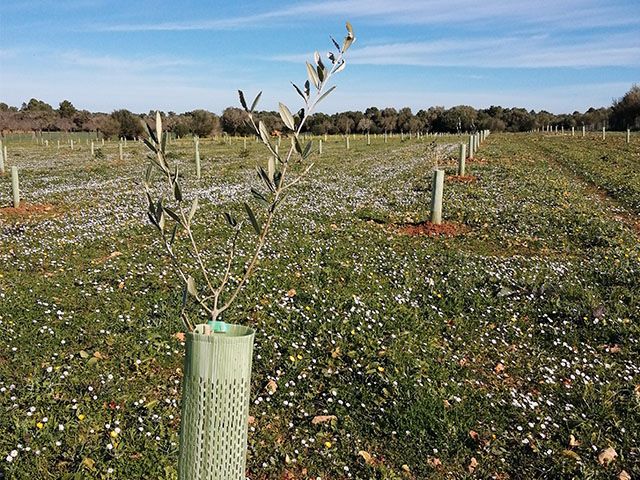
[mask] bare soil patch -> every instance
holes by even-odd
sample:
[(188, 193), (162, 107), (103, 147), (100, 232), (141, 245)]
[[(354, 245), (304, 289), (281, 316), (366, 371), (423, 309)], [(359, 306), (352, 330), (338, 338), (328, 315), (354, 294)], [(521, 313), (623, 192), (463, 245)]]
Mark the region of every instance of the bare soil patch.
[(463, 175), (465, 176), (457, 175), (454, 175), (446, 177), (446, 181), (456, 183), (475, 183), (478, 179), (478, 177), (471, 175)]
[(436, 236), (453, 237), (464, 233), (469, 230), (466, 226), (458, 223), (450, 222), (446, 222), (438, 225), (430, 222), (419, 222), (421, 223), (400, 225), (397, 230), (399, 234), (405, 234), (411, 236)]
[(0, 207), (0, 217), (11, 218), (32, 218), (53, 217), (60, 213), (60, 211), (54, 204), (32, 204), (24, 202), (21, 202), (18, 207)]

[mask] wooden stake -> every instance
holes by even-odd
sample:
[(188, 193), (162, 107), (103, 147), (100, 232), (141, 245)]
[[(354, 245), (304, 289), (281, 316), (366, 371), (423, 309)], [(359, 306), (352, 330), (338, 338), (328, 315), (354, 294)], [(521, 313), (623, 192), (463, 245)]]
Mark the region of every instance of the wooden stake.
[(18, 208), (20, 203), (19, 179), (18, 174), (18, 170), (17, 166), (12, 166), (11, 172), (12, 174), (12, 184), (13, 200), (13, 204), (14, 208)]
[(199, 139), (200, 138), (196, 137), (194, 138), (195, 144), (195, 153), (196, 173), (197, 179), (201, 179), (201, 165), (200, 160), (199, 143)]
[(463, 176), (465, 175), (466, 149), (466, 144), (462, 143), (460, 145), (459, 157), (458, 168), (458, 175)]

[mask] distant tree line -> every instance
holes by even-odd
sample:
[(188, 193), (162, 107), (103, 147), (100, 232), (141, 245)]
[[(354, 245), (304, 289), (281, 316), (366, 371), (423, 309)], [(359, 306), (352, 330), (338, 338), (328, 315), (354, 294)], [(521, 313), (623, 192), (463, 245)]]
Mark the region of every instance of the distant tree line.
[[(555, 114), (548, 112), (495, 106), (485, 109), (476, 109), (470, 106), (460, 105), (448, 109), (436, 106), (413, 113), (409, 107), (399, 109), (370, 107), (363, 112), (349, 111), (332, 114), (317, 113), (310, 117), (305, 129), (315, 135), (361, 133), (440, 132), (444, 133), (471, 132), (482, 129), (489, 129), (495, 132), (522, 132), (550, 126), (567, 129), (584, 126), (590, 130), (598, 130), (604, 127), (613, 130), (640, 130), (640, 86), (634, 84), (624, 96), (614, 101), (611, 107), (591, 108), (584, 112), (576, 111), (570, 114)], [(116, 137), (135, 138), (143, 133), (141, 120), (156, 113), (138, 114), (122, 109), (108, 114), (76, 109), (68, 100), (61, 101), (57, 109), (42, 101), (33, 98), (19, 108), (0, 103), (0, 131), (91, 131), (107, 138)], [(252, 131), (245, 123), (243, 110), (229, 106), (220, 115), (204, 110), (196, 110), (179, 114), (172, 112), (163, 113), (163, 124), (167, 130), (179, 137), (195, 135), (202, 137), (223, 134), (232, 135), (251, 135)], [(257, 114), (270, 131), (283, 131), (284, 126), (277, 112), (262, 111)]]

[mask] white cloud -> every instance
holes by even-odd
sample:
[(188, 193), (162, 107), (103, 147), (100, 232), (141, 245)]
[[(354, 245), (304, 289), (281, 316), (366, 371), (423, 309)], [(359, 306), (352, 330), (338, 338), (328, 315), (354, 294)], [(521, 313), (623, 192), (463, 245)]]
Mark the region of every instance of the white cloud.
[(192, 66), (198, 63), (190, 59), (152, 56), (133, 58), (122, 57), (110, 55), (93, 55), (85, 52), (75, 51), (68, 51), (56, 55), (60, 61), (75, 66), (95, 68), (111, 70), (115, 69), (138, 70), (145, 70)]
[(112, 31), (174, 31), (197, 30), (225, 30), (248, 26), (263, 26), (268, 19), (270, 26), (280, 20), (313, 21), (319, 17), (342, 18), (353, 20), (369, 20), (384, 24), (398, 24), (402, 25), (475, 24), (480, 27), (483, 23), (502, 24), (502, 28), (509, 28), (512, 21), (528, 26), (541, 25), (566, 29), (640, 24), (640, 19), (632, 6), (606, 5), (596, 0), (538, 0), (534, 2), (495, 0), (409, 0), (394, 3), (387, 0), (333, 0), (322, 2), (308, 2), (254, 14), (212, 19), (195, 19), (190, 21), (118, 24), (87, 27), (89, 30)]
[[(350, 53), (348, 61), (352, 64), (383, 65), (400, 65), (434, 67), (526, 68), (587, 67), (622, 66), (640, 66), (640, 37), (628, 35), (615, 35), (585, 40), (555, 39), (549, 36), (514, 36), (483, 38), (448, 39), (420, 42), (401, 42), (355, 47)], [(301, 62), (310, 57), (310, 54), (275, 55), (273, 59), (281, 61)]]

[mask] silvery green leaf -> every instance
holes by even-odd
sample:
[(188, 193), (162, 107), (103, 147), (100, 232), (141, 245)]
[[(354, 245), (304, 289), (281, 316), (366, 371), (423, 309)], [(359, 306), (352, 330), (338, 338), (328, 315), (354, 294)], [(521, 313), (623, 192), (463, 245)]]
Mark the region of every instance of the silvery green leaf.
[(260, 136), (263, 142), (264, 143), (268, 145), (270, 144), (269, 139), (269, 133), (263, 121), (259, 121), (259, 125), (258, 127)]
[(260, 166), (258, 166), (257, 169), (258, 175), (260, 179), (265, 185), (272, 193), (275, 192), (275, 188), (273, 182), (273, 181), (269, 176), (267, 172)]
[(316, 65), (319, 65), (320, 60), (320, 56), (318, 51), (315, 51), (314, 54), (314, 58)]
[(253, 112), (257, 106), (259, 101), (261, 97), (262, 92), (259, 92), (252, 103), (250, 111)]
[(342, 49), (342, 52), (345, 53), (351, 45), (353, 43), (354, 39), (353, 37), (347, 36), (344, 41)]
[(234, 227), (237, 225), (237, 221), (236, 220), (231, 214), (227, 212), (223, 212), (223, 214), (226, 220), (229, 224), (230, 226)]
[(176, 222), (180, 224), (182, 223), (180, 218), (177, 214), (177, 213), (170, 209), (166, 207), (164, 207), (164, 212), (165, 212)]
[(156, 202), (155, 211), (156, 219), (158, 222), (160, 218), (160, 214), (163, 212), (162, 198)]
[(261, 227), (258, 220), (252, 210), (248, 203), (244, 202), (244, 206), (250, 221), (253, 227), (256, 234), (259, 235), (261, 234)]
[(343, 59), (338, 66), (334, 71), (334, 73), (338, 73), (343, 70), (346, 66), (346, 61)]
[(310, 84), (308, 80), (306, 80), (304, 85), (305, 89), (305, 93), (307, 98), (309, 97), (310, 93)]
[(180, 185), (178, 181), (175, 181), (174, 186), (174, 196), (176, 201), (181, 202), (183, 199)]
[(157, 153), (157, 149), (156, 149), (155, 145), (154, 145), (145, 138), (143, 138), (143, 141), (148, 148), (155, 153)]
[(243, 92), (240, 90), (238, 90), (238, 94), (239, 96), (240, 102), (245, 111), (248, 111), (248, 109)]
[(192, 204), (191, 208), (188, 215), (188, 222), (191, 223), (191, 221), (195, 214), (198, 207), (198, 197), (195, 197)]
[(153, 129), (151, 127), (146, 121), (143, 121), (143, 122), (146, 127), (149, 134), (149, 136), (153, 141), (156, 144), (158, 144), (158, 140)]
[(279, 112), (282, 119), (284, 123), (290, 130), (295, 131), (295, 125), (293, 117), (290, 111), (287, 106), (282, 103), (279, 103)]
[(149, 156), (151, 157), (148, 157), (160, 170), (166, 173), (167, 172), (166, 168), (163, 164), (158, 161), (157, 157), (153, 156)]
[(302, 155), (303, 152), (303, 148), (300, 142), (298, 137), (296, 136), (297, 137), (293, 137), (292, 142), (294, 143), (294, 147), (298, 154)]
[(170, 237), (169, 244), (172, 246), (175, 240), (178, 228), (178, 224), (175, 224)]
[(193, 297), (197, 298), (198, 296), (196, 285), (195, 281), (192, 276), (189, 276), (187, 280), (187, 289), (188, 293), (192, 295)]
[(336, 49), (340, 50), (341, 49), (339, 44), (338, 43), (334, 38), (330, 36), (330, 38), (334, 45)]
[(267, 171), (269, 179), (272, 183), (276, 169), (276, 164), (274, 156), (270, 156), (268, 162), (268, 169)]
[(158, 227), (161, 232), (164, 231), (165, 221), (165, 217), (164, 212), (165, 211), (161, 210), (159, 216), (157, 224), (158, 224)]
[(151, 212), (147, 212), (148, 217), (150, 221), (155, 227), (159, 228), (159, 226), (155, 217), (155, 214)]
[(144, 183), (145, 181), (145, 186), (149, 186), (151, 182), (152, 175), (153, 169), (152, 165), (148, 165), (146, 170), (145, 172), (145, 176)]
[(161, 118), (160, 111), (156, 111), (156, 116), (155, 120), (156, 126), (156, 135), (159, 142), (160, 143), (161, 143), (162, 135), (162, 123)]
[(309, 79), (313, 85), (317, 88), (319, 88), (320, 82), (320, 81), (315, 70), (312, 65), (308, 62), (306, 62), (307, 70), (309, 78)]
[(347, 35), (345, 37), (342, 49), (342, 53), (346, 52), (347, 50), (350, 46), (355, 40), (355, 38), (351, 24), (348, 22), (346, 22)]
[(256, 200), (264, 206), (269, 206), (269, 203), (265, 196), (260, 192), (253, 188), (251, 188), (252, 195), (253, 195)]
[(299, 87), (292, 82), (291, 82), (293, 86), (297, 92), (303, 99), (306, 102), (308, 99), (306, 95), (301, 91)]
[(316, 104), (317, 104), (330, 94), (336, 87), (335, 85), (331, 87), (328, 90), (320, 96), (316, 102)]
[(305, 159), (310, 155), (312, 148), (312, 143), (310, 140), (305, 146), (302, 155), (303, 159)]
[(188, 296), (188, 290), (185, 285), (185, 288), (183, 288), (182, 303), (183, 310), (186, 305), (187, 300)]

